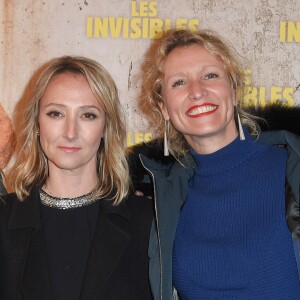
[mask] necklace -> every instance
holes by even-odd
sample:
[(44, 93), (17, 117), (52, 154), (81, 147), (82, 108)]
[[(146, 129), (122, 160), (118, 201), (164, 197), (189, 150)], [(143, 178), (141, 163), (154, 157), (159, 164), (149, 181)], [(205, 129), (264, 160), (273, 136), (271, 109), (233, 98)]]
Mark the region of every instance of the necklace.
[(62, 209), (68, 209), (81, 207), (86, 206), (98, 200), (99, 199), (92, 195), (96, 192), (97, 188), (94, 188), (92, 191), (86, 194), (73, 198), (60, 198), (54, 197), (46, 193), (44, 190), (40, 189), (40, 195), (41, 203), (46, 206), (53, 208)]

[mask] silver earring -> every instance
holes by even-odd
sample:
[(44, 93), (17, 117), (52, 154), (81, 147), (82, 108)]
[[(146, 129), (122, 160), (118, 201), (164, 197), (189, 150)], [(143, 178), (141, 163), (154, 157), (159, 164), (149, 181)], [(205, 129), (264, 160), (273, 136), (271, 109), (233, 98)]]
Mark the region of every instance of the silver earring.
[(237, 109), (237, 114), (238, 122), (239, 132), (240, 140), (245, 140), (245, 137), (243, 129), (240, 118), (238, 111)]
[(38, 129), (36, 133), (38, 137), (40, 134)]
[(169, 146), (168, 142), (169, 130), (169, 120), (165, 120), (164, 135), (164, 156), (169, 156)]

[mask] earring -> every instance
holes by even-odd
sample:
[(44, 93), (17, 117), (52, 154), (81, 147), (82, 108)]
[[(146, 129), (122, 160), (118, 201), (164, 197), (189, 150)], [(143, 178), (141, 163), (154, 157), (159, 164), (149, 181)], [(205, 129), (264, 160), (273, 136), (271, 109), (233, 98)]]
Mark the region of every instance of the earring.
[(38, 129), (36, 133), (38, 137), (40, 134)]
[(168, 142), (169, 130), (169, 120), (165, 120), (164, 135), (164, 156), (169, 156), (169, 146)]
[(237, 109), (236, 109), (238, 121), (239, 132), (240, 140), (245, 140), (245, 137), (243, 129), (240, 118), (239, 114)]

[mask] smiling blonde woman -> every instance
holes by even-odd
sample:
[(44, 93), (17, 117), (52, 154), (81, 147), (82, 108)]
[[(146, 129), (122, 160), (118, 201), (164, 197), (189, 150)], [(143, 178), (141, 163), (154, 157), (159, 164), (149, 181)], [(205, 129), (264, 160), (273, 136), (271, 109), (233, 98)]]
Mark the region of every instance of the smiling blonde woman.
[(145, 74), (141, 107), (150, 123), (164, 141), (165, 159), (162, 152), (158, 155), (160, 145), (139, 147), (135, 150), (148, 155), (141, 155), (143, 165), (152, 180), (156, 213), (156, 225), (153, 229), (149, 246), (150, 262), (150, 278), (154, 299), (172, 300), (175, 295), (185, 300), (202, 299), (300, 299), (300, 288), (297, 264), (299, 260), (299, 232), (300, 138), (286, 131), (261, 133), (254, 117), (246, 113), (241, 106), (243, 87), (243, 69), (234, 50), (215, 32), (203, 29), (198, 31), (172, 30), (168, 32), (150, 48), (144, 67)]

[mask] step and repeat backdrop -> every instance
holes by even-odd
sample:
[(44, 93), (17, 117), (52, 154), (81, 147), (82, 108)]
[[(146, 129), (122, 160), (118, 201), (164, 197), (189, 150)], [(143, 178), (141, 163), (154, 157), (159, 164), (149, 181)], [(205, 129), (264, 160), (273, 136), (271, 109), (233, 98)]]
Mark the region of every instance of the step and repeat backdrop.
[(141, 68), (145, 53), (152, 41), (163, 31), (173, 27), (194, 29), (201, 28), (209, 28), (215, 30), (232, 43), (240, 54), (247, 77), (248, 93), (244, 99), (245, 105), (263, 106), (280, 101), (290, 106), (300, 106), (300, 0), (294, 0), (164, 0), (156, 1), (102, 0), (0, 0), (0, 63), (1, 67), (0, 90), (0, 122), (7, 132), (12, 130), (10, 122), (13, 116), (15, 106), (21, 97), (31, 77), (39, 66), (54, 57), (64, 55), (80, 55), (92, 58), (100, 62), (112, 75), (118, 86), (127, 128), (127, 141), (129, 146), (140, 142), (150, 140), (152, 135), (144, 118), (137, 109), (137, 100), (140, 94), (141, 80)]

